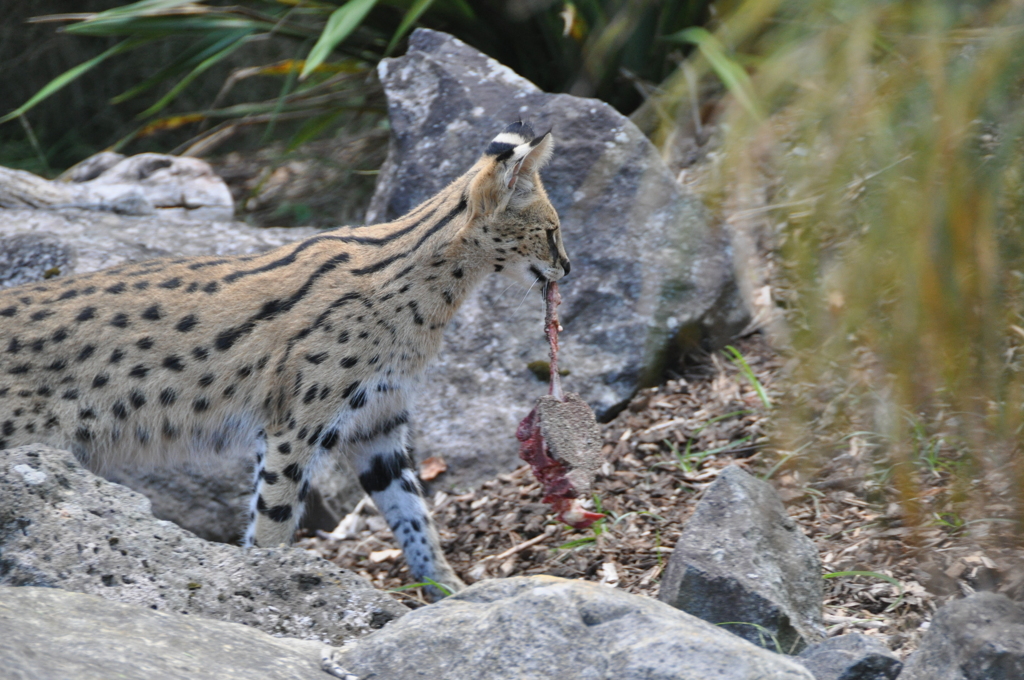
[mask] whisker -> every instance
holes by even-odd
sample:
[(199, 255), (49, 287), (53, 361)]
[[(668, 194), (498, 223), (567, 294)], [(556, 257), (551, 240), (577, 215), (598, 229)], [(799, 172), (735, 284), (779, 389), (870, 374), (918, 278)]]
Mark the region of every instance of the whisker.
[(519, 304), (513, 314), (514, 315), (516, 314), (529, 295), (532, 290), (534, 285), (535, 285), (536, 281), (534, 281), (529, 288)]
[(508, 291), (512, 287), (518, 284), (517, 280), (512, 280), (510, 284), (498, 295), (499, 299), (503, 297)]

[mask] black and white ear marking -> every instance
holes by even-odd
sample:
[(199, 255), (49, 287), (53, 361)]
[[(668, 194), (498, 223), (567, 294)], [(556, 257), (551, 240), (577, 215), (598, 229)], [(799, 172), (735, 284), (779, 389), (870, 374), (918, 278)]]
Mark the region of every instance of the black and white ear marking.
[(509, 205), (522, 206), (533, 200), (535, 194), (534, 175), (550, 159), (553, 149), (553, 140), (550, 132), (535, 137), (532, 129), (527, 123), (518, 122), (510, 125), (492, 140), (485, 151), (480, 173), (471, 183), (469, 199), (473, 214), (493, 215), (506, 209)]

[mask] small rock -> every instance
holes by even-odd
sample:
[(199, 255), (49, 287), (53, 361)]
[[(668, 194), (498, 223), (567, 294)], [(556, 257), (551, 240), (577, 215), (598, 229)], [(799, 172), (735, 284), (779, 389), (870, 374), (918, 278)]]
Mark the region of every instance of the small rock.
[(325, 677), (320, 669), (324, 644), (274, 637), (247, 626), (159, 612), (107, 600), (94, 596), (48, 588), (0, 586), (0, 675), (7, 680), (33, 680), (67, 678), (78, 680), (141, 680), (166, 679), (215, 680), (317, 680)]
[(981, 591), (969, 597), (951, 602), (940, 608), (933, 617), (928, 630), (923, 636), (918, 650), (909, 657), (899, 680), (1019, 680), (1024, 677), (1024, 607), (1003, 595)]
[(899, 676), (903, 665), (898, 658), (876, 640), (860, 634), (850, 634), (828, 639), (810, 646), (803, 650), (796, 659), (811, 671), (816, 680), (894, 680)]
[(774, 489), (734, 465), (722, 471), (706, 491), (676, 544), (661, 582), (659, 599), (709, 622), (730, 625), (722, 627), (756, 644), (792, 655), (824, 637), (822, 614), (823, 591), (821, 564), (816, 547), (787, 514)]
[(547, 680), (554, 678), (581, 680), (813, 680), (809, 672), (789, 659), (760, 649), (714, 626), (658, 602), (595, 583), (539, 576), (484, 581), (440, 602), (417, 610), (377, 633), (332, 654), (331, 663), (358, 678), (410, 678), (494, 680)]
[(272, 634), (339, 643), (368, 633), (403, 615), (408, 609), (357, 576), (307, 552), (291, 548), (249, 550), (205, 541), (150, 514), (148, 499), (126, 488), (103, 480), (83, 469), (70, 453), (38, 444), (0, 451), (0, 585), (60, 588), (154, 609), (242, 623)]

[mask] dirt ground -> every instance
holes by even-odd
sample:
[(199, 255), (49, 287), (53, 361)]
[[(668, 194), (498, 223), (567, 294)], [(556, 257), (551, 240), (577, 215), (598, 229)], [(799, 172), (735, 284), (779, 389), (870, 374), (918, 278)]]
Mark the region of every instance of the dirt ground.
[[(582, 532), (556, 522), (527, 466), (484, 483), (478, 490), (461, 495), (438, 493), (429, 500), (449, 560), (465, 582), (519, 575), (544, 574), (595, 581), (646, 597), (657, 597), (659, 579), (686, 522), (703, 493), (724, 467), (735, 464), (774, 484), (792, 516), (819, 548), (826, 580), (824, 620), (830, 635), (856, 632), (874, 636), (903, 657), (915, 648), (934, 611), (946, 601), (983, 589), (995, 589), (1020, 598), (1024, 580), (1011, 566), (1023, 564), (1024, 550), (999, 546), (993, 522), (954, 527), (937, 522), (905, 527), (895, 493), (879, 487), (876, 476), (866, 472), (866, 448), (853, 436), (849, 449), (811, 475), (790, 465), (771, 447), (767, 434), (771, 411), (741, 367), (718, 352), (688, 368), (683, 376), (641, 392), (617, 418), (602, 426), (604, 465), (595, 483), (594, 503), (608, 518)], [(367, 500), (334, 531), (302, 539), (299, 545), (359, 574), (414, 607), (423, 604), (422, 591), (411, 586), (407, 567), (386, 525)], [(759, 333), (736, 344), (769, 400), (778, 397), (775, 388), (782, 362)], [(935, 497), (944, 493), (950, 481), (938, 473), (922, 478), (922, 497)], [(874, 572), (866, 576), (843, 572)]]

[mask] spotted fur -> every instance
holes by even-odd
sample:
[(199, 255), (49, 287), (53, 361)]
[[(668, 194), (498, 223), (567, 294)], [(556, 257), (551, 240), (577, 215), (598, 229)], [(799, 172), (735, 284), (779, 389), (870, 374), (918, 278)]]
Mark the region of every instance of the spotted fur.
[(185, 455), (228, 455), (238, 449), (256, 457), (255, 478), (246, 544), (267, 547), (290, 542), (315, 473), (335, 451), (353, 458), (361, 483), (384, 514), (404, 550), (415, 579), (432, 579), (456, 589), (462, 585), (443, 557), (406, 445), (410, 390), (416, 377), (437, 353), (444, 328), (474, 286), (489, 272), (502, 272), (526, 284), (561, 278), (569, 269), (556, 215), (537, 173), (552, 154), (551, 134), (535, 137), (527, 124), (515, 123), (499, 134), (469, 171), (398, 221), (367, 227), (337, 229), (255, 256), (160, 259), (0, 291), (0, 448), (38, 441), (72, 449), (92, 469), (168, 462)]

